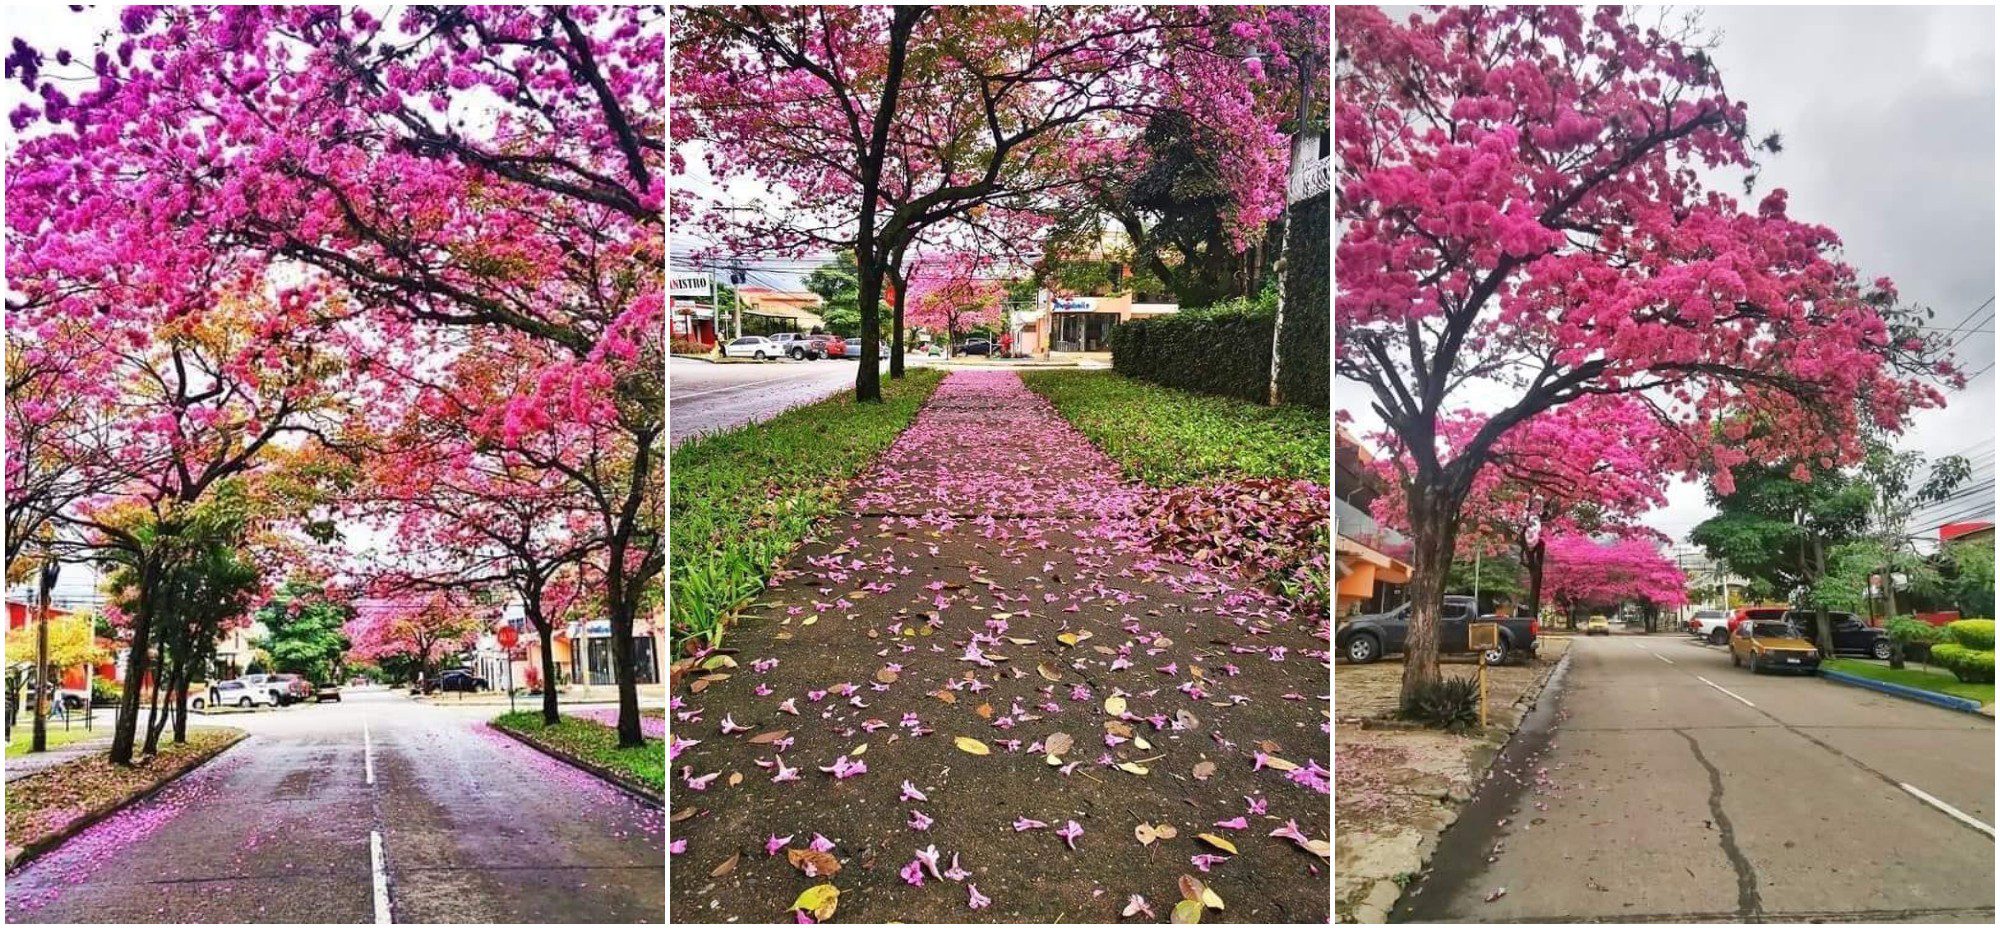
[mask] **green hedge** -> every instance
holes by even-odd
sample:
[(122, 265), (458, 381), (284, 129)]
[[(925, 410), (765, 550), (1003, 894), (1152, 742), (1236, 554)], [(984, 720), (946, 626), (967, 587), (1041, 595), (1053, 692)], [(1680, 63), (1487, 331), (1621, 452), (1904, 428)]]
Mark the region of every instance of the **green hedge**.
[(1267, 400), (1275, 297), (1269, 295), (1255, 300), (1239, 299), (1210, 308), (1188, 310), (1166, 316), (1123, 323), (1114, 328), (1111, 339), (1114, 370), (1129, 377), (1189, 391), (1230, 397), (1261, 404)]
[(1330, 408), (1330, 376), (1328, 358), (1331, 343), (1330, 326), (1331, 312), (1329, 250), (1330, 197), (1321, 196), (1291, 207), (1285, 254), (1285, 311), (1279, 377), (1280, 396), (1283, 402), (1324, 410)]
[(1947, 641), (1972, 650), (1990, 652), (1994, 650), (1995, 634), (1995, 620), (1960, 620), (1948, 624), (1944, 627), (1943, 638)]
[(1962, 683), (1994, 683), (1994, 652), (1977, 650), (1953, 643), (1935, 645), (1931, 651), (1931, 662), (1951, 671)]

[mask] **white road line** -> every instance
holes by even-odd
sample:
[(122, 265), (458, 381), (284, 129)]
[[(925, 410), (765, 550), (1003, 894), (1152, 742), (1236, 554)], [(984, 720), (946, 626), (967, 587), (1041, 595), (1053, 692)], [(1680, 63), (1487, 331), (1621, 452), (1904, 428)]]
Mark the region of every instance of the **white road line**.
[(374, 769), (372, 759), (372, 741), (367, 721), (364, 717), (364, 757), (365, 779), (366, 784), (371, 785), (375, 783)]
[(1669, 659), (1662, 655), (1654, 654), (1655, 657), (1662, 661), (1671, 665), (1676, 663)]
[(1995, 829), (1918, 788), (1906, 783), (1899, 783), (1899, 786), (1919, 799), (1939, 809), (1948, 815), (1987, 834), (1991, 838), (1995, 838)]
[(381, 837), (379, 831), (371, 831), (371, 859), (375, 924), (389, 924), (393, 922), (391, 914), (387, 878), (384, 862)]
[(1718, 685), (1704, 677), (1696, 675), (1698, 680), (1719, 691), (1737, 700), (1747, 706), (1755, 708), (1755, 705), (1746, 699)]

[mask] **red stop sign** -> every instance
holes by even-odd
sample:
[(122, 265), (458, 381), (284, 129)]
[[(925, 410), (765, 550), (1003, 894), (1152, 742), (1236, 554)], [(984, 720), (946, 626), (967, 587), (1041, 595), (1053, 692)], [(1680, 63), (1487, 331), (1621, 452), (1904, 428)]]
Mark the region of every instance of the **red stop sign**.
[(496, 635), (498, 641), (503, 649), (512, 650), (518, 643), (518, 633), (516, 629), (510, 626), (500, 627)]

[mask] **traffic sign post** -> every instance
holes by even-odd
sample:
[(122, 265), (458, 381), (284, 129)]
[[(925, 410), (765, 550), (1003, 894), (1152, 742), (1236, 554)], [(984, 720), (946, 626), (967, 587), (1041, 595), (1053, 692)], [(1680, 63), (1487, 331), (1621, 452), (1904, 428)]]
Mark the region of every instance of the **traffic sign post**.
[(510, 714), (516, 711), (514, 688), (512, 682), (512, 669), (514, 649), (518, 642), (518, 632), (513, 626), (503, 626), (496, 632), (496, 637), (503, 650), (506, 667), (506, 682), (509, 698)]

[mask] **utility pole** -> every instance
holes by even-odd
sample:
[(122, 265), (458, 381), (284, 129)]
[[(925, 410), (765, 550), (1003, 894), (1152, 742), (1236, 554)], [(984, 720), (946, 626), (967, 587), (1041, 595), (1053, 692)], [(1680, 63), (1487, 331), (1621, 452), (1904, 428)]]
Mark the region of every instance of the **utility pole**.
[(49, 690), (48, 624), (52, 593), (60, 568), (60, 563), (51, 556), (44, 563), (40, 572), (40, 607), (37, 628), (37, 653), (35, 681), (35, 709), (30, 752), (38, 753), (47, 751), (46, 738)]
[(742, 314), (740, 292), (740, 287), (747, 279), (743, 269), (739, 268), (731, 269), (732, 311), (734, 334), (731, 338), (741, 338), (743, 334), (742, 329)]

